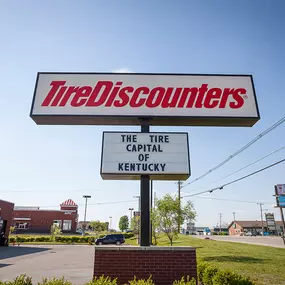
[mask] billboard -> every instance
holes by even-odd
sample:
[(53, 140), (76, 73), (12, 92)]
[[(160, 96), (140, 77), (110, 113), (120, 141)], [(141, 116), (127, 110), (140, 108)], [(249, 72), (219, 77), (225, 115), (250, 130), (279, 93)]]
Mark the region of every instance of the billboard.
[(176, 126), (180, 125), (199, 126), (253, 126), (259, 119), (259, 114), (252, 76), (248, 75), (213, 75), (183, 74), (99, 73), (38, 73), (30, 115), (37, 124), (53, 125), (140, 125), (143, 118), (151, 118), (150, 125), (159, 125)]
[(186, 180), (190, 175), (189, 149), (188, 140), (188, 133), (150, 133), (128, 132), (103, 132), (101, 164), (101, 176), (103, 179), (116, 180), (129, 180), (140, 179), (142, 175), (150, 175), (150, 180)]

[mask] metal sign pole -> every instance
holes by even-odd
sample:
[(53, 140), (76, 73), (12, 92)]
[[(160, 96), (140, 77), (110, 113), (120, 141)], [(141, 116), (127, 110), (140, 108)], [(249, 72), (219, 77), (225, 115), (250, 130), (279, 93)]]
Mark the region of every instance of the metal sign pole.
[(284, 217), (283, 210), (279, 203), (278, 198), (278, 196), (277, 185), (274, 186), (275, 190), (275, 194), (277, 207), (279, 207), (281, 215), (282, 222), (283, 224), (283, 228), (282, 237), (284, 245), (285, 245), (285, 222)]
[(284, 245), (285, 245), (285, 223), (283, 209), (282, 207), (278, 207), (280, 208), (282, 223), (283, 223), (283, 230), (282, 237)]
[[(141, 218), (140, 229), (140, 246), (150, 246), (150, 175), (141, 175), (140, 186), (140, 193), (141, 213), (140, 220)], [(148, 120), (142, 120), (141, 128), (141, 132), (144, 133), (149, 133), (149, 129), (150, 129)]]

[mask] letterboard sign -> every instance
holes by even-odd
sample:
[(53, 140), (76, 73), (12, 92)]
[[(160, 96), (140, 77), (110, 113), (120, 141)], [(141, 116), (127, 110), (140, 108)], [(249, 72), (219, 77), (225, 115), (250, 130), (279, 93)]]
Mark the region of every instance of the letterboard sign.
[(141, 175), (150, 175), (150, 179), (155, 180), (185, 180), (189, 178), (190, 174), (188, 133), (157, 133), (121, 132), (103, 132), (101, 174), (102, 178), (108, 180), (136, 180), (140, 179)]

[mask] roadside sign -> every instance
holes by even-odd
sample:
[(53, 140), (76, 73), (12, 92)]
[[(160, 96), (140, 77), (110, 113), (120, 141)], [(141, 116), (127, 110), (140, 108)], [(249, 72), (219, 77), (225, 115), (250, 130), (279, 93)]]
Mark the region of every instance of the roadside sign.
[(266, 213), (265, 216), (268, 230), (271, 231), (276, 231), (276, 227), (275, 218), (273, 213)]
[(118, 180), (122, 179), (127, 180), (140, 179), (140, 175), (150, 175), (150, 179), (155, 180), (186, 180), (190, 175), (189, 149), (188, 142), (188, 133), (161, 133), (111, 132), (103, 132), (101, 172), (102, 178), (111, 180), (115, 179)]
[(179, 126), (187, 125), (192, 126), (252, 126), (260, 119), (252, 76), (248, 75), (168, 74), (88, 73), (50, 73), (38, 73), (30, 115), (37, 124), (50, 125), (141, 125), (141, 118), (151, 118), (150, 125)]

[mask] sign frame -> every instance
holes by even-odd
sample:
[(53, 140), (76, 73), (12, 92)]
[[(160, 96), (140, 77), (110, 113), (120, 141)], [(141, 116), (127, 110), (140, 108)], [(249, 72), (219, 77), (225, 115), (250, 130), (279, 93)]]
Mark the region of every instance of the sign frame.
[[(260, 114), (252, 75), (248, 74), (198, 74), (176, 73), (126, 73), (104, 72), (38, 72), (37, 75), (33, 98), (30, 112), (30, 116), (38, 125), (141, 125), (141, 119), (151, 119), (148, 125), (155, 126), (212, 126), (247, 127), (251, 127), (260, 120)], [(166, 115), (158, 116), (154, 115), (150, 116), (145, 115), (141, 116), (133, 115), (90, 115), (68, 114), (34, 114), (35, 101), (40, 75), (108, 75), (117, 76), (121, 75), (140, 76), (190, 76), (194, 77), (198, 76), (213, 77), (249, 77), (251, 82), (254, 102), (257, 116), (242, 117), (232, 116), (164, 116)]]
[[(150, 180), (163, 180), (167, 181), (186, 180), (191, 176), (190, 153), (189, 140), (189, 136), (188, 132), (154, 132), (144, 133), (136, 131), (132, 132), (133, 131), (125, 131), (127, 132), (119, 131), (104, 131), (102, 135), (101, 159), (100, 172), (100, 176), (101, 176), (103, 180), (139, 180), (141, 179), (141, 175), (148, 175), (150, 176)], [(131, 134), (175, 134), (181, 134), (186, 135), (187, 143), (187, 148), (188, 164), (189, 174), (180, 174), (176, 173), (172, 174), (157, 173), (152, 175), (148, 173), (144, 174), (140, 173), (141, 174), (127, 174), (121, 173), (123, 174), (115, 173), (102, 173), (103, 159), (104, 137), (104, 133)], [(167, 175), (170, 178), (166, 178)]]

